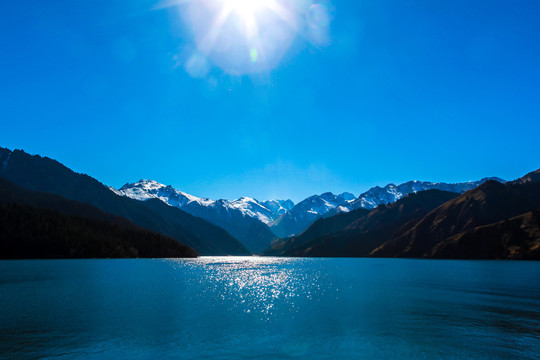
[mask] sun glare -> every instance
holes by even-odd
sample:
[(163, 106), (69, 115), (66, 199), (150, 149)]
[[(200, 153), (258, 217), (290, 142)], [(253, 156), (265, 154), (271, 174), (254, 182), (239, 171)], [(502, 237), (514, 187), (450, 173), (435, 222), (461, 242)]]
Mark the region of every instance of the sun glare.
[(222, 0), (225, 8), (229, 9), (233, 12), (241, 16), (254, 16), (257, 11), (261, 10), (266, 7), (272, 0)]
[(320, 16), (321, 10), (326, 11), (314, 0), (198, 0), (186, 2), (186, 7), (182, 8), (182, 13), (191, 27), (195, 42), (196, 49), (190, 57), (184, 61), (186, 71), (196, 77), (205, 77), (211, 63), (231, 74), (247, 74), (267, 71), (275, 67), (287, 52), (296, 36), (300, 34), (305, 40), (316, 39), (307, 32), (326, 32), (328, 26), (318, 19), (326, 19)]

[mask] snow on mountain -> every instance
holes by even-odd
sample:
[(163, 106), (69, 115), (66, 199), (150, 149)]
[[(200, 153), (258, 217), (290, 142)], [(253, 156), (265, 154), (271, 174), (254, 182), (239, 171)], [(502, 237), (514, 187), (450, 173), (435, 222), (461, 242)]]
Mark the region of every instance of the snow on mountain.
[(290, 200), (270, 200), (266, 201), (263, 201), (259, 203), (268, 209), (273, 213), (275, 217), (273, 220), (279, 216), (285, 213), (294, 207), (294, 203)]
[(286, 237), (300, 233), (307, 229), (315, 220), (331, 211), (335, 213), (342, 211), (349, 211), (351, 202), (357, 198), (351, 193), (343, 193), (338, 195), (328, 192), (320, 195), (313, 195), (300, 202), (287, 212), (282, 215), (276, 220), (270, 224), (271, 230), (277, 235), (281, 237)]
[(245, 216), (249, 216), (257, 219), (266, 224), (267, 224), (274, 220), (278, 216), (272, 213), (272, 211), (264, 206), (256, 200), (248, 197), (241, 197), (241, 198), (228, 202), (225, 206), (231, 207), (242, 212)]
[(494, 177), (492, 178), (485, 178), (478, 181), (472, 181), (461, 183), (454, 183), (450, 184), (441, 182), (437, 183), (421, 181), (410, 181), (399, 185), (389, 184), (382, 188), (377, 186), (360, 195), (356, 200), (351, 203), (350, 209), (364, 208), (371, 209), (377, 207), (378, 205), (392, 203), (409, 194), (421, 191), (433, 189), (459, 193), (464, 193), (464, 192), (475, 188), (481, 184), (489, 180), (494, 180), (500, 182), (506, 182), (499, 178)]
[[(489, 180), (506, 182), (499, 178), (485, 178), (481, 180), (450, 184), (441, 182), (411, 181), (399, 185), (389, 184), (383, 187), (375, 186), (356, 198), (353, 194), (347, 192), (337, 195), (330, 192), (311, 196), (295, 205), (291, 200), (277, 200), (259, 201), (245, 196), (235, 200), (214, 200), (198, 197), (184, 193), (173, 188), (151, 180), (142, 180), (133, 184), (127, 184), (118, 190), (110, 188), (118, 194), (140, 200), (146, 200), (152, 198), (157, 198), (172, 206), (178, 207), (194, 215), (202, 217), (223, 227), (237, 237), (249, 237), (238, 229), (249, 228), (246, 224), (233, 226), (230, 220), (240, 217), (255, 219), (269, 226), (271, 231), (279, 237), (288, 237), (303, 232), (315, 221), (321, 217), (329, 217), (341, 212), (347, 212), (360, 208), (372, 209), (382, 204), (392, 203), (409, 194), (425, 190), (434, 189), (460, 193), (470, 190)], [(225, 222), (224, 218), (228, 218), (229, 223)]]
[(112, 189), (116, 194), (139, 200), (158, 199), (172, 206), (177, 207), (192, 215), (202, 218), (224, 229), (236, 238), (253, 253), (260, 253), (269, 246), (276, 237), (266, 225), (274, 220), (287, 209), (295, 205), (289, 200), (272, 200), (262, 203), (252, 198), (244, 197), (231, 201), (222, 199), (218, 200), (197, 197), (180, 191), (170, 186), (165, 185), (152, 180), (141, 180), (132, 184), (127, 184), (118, 190)]
[(254, 218), (266, 224), (270, 223), (293, 206), (295, 204), (290, 200), (272, 200), (261, 202), (249, 197), (243, 197), (231, 201), (222, 199), (217, 201), (206, 198), (200, 198), (180, 191), (170, 186), (165, 185), (153, 180), (141, 180), (135, 183), (127, 183), (121, 188), (117, 190), (111, 187), (111, 190), (120, 195), (143, 201), (153, 198), (157, 198), (168, 204), (179, 208), (183, 208), (187, 206), (191, 208), (196, 204), (206, 207), (221, 207), (225, 210), (237, 210), (244, 216)]
[(204, 198), (200, 198), (177, 190), (171, 186), (167, 186), (153, 180), (141, 180), (132, 184), (127, 183), (121, 188), (114, 192), (118, 194), (138, 200), (144, 201), (153, 198), (159, 199), (172, 206), (180, 208), (190, 203), (194, 202), (204, 206), (212, 206), (216, 201)]
[(384, 187), (377, 186), (370, 189), (356, 198), (351, 193), (344, 193), (339, 195), (335, 195), (331, 193), (326, 193), (309, 197), (296, 205), (286, 213), (270, 224), (271, 230), (277, 235), (282, 238), (299, 234), (306, 230), (311, 224), (321, 217), (329, 217), (335, 215), (340, 212), (348, 212), (360, 208), (372, 209), (382, 204), (392, 203), (409, 194), (431, 189), (435, 189), (453, 192), (460, 193), (470, 190), (489, 180), (504, 182), (504, 180), (497, 178), (485, 178), (481, 180), (450, 184), (446, 183), (438, 183), (419, 181), (410, 181), (399, 185), (389, 184)]

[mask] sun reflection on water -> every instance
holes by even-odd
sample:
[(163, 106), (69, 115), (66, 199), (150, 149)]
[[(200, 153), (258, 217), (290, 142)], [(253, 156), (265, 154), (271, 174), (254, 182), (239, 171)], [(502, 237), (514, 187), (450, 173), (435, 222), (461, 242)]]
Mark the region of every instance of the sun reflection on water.
[(274, 312), (278, 306), (284, 306), (283, 311), (294, 312), (296, 300), (301, 296), (303, 301), (312, 299), (312, 290), (305, 287), (317, 283), (320, 275), (317, 271), (309, 273), (299, 270), (298, 259), (294, 259), (267, 257), (226, 257), (201, 257), (188, 261), (182, 260), (182, 266), (187, 266), (196, 271), (203, 270), (203, 276), (195, 280), (205, 285), (200, 296), (213, 297), (218, 301), (225, 304), (231, 309), (239, 310), (247, 314), (252, 313), (268, 316)]

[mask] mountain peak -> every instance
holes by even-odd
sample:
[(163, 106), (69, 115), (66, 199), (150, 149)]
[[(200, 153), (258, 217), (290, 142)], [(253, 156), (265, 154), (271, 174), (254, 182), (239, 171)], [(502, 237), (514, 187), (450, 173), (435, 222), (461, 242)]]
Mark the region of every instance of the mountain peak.
[(119, 190), (124, 190), (128, 188), (137, 187), (164, 187), (165, 185), (158, 182), (154, 180), (145, 179), (141, 179), (136, 182), (132, 183), (127, 183), (122, 186)]
[(244, 196), (232, 201), (225, 199), (214, 200), (206, 198), (200, 198), (183, 192), (176, 189), (170, 185), (165, 185), (154, 180), (142, 179), (134, 183), (127, 183), (115, 193), (133, 198), (139, 200), (147, 200), (152, 198), (156, 198), (172, 206), (178, 207), (195, 215), (199, 215), (200, 211), (221, 212), (229, 214), (235, 211), (242, 216), (247, 216), (265, 223), (271, 222), (294, 206), (293, 202), (278, 201), (260, 202), (253, 198)]
[(515, 182), (520, 183), (533, 182), (540, 181), (540, 169), (536, 169), (538, 170), (533, 171), (514, 181)]
[(480, 182), (493, 181), (500, 182), (498, 183), (503, 183), (507, 182), (505, 180), (498, 177), (485, 177), (480, 180)]
[(232, 201), (233, 202), (243, 202), (258, 203), (258, 201), (253, 198), (245, 196), (243, 196), (237, 199)]
[(340, 197), (347, 201), (354, 200), (356, 199), (356, 196), (353, 194), (349, 192), (344, 192), (340, 194), (339, 193), (339, 198)]

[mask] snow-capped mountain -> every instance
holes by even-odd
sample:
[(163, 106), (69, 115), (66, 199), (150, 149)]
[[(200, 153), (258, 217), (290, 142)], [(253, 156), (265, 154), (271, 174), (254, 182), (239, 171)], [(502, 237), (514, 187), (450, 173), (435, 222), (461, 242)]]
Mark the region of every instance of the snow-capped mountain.
[(475, 188), (489, 180), (493, 180), (504, 183), (505, 181), (499, 178), (494, 177), (490, 178), (484, 178), (478, 181), (472, 181), (461, 183), (437, 183), (421, 181), (410, 181), (399, 185), (389, 184), (382, 188), (377, 186), (360, 195), (356, 200), (351, 203), (351, 209), (362, 208), (372, 209), (382, 204), (392, 203), (411, 193), (427, 190), (434, 189), (458, 193), (464, 193), (464, 192)]
[(202, 218), (225, 229), (239, 240), (251, 251), (256, 253), (265, 249), (275, 237), (275, 236), (265, 224), (268, 224), (293, 207), (294, 203), (290, 200), (272, 200), (261, 202), (245, 196), (232, 201), (222, 199), (218, 200), (197, 197), (183, 192), (153, 180), (141, 180), (135, 183), (129, 183), (118, 189), (111, 188), (116, 194), (143, 201), (156, 198), (172, 206), (177, 207), (191, 214)]
[(271, 211), (274, 217), (272, 221), (274, 220), (279, 216), (285, 213), (294, 207), (294, 202), (291, 200), (266, 200), (268, 201), (263, 201), (259, 203)]
[(382, 204), (392, 203), (409, 194), (431, 189), (435, 189), (458, 193), (463, 193), (476, 187), (489, 180), (494, 180), (500, 182), (506, 182), (499, 178), (494, 177), (490, 178), (485, 178), (481, 180), (450, 184), (441, 182), (437, 183), (421, 181), (410, 181), (399, 185), (389, 184), (384, 187), (377, 186), (370, 189), (355, 199), (353, 194), (345, 193), (338, 195), (327, 193), (312, 196), (300, 202), (289, 211), (270, 224), (271, 230), (277, 235), (282, 238), (299, 234), (306, 230), (311, 224), (321, 217), (329, 217), (341, 212), (348, 212), (360, 208), (372, 209)]
[(165, 185), (153, 180), (141, 180), (133, 184), (128, 183), (118, 190), (111, 188), (116, 194), (143, 201), (154, 198), (159, 199), (168, 204), (180, 208), (192, 202), (198, 203), (203, 206), (209, 206), (215, 203), (215, 201), (209, 199), (201, 198), (179, 191), (170, 186)]
[(273, 221), (278, 217), (292, 208), (295, 204), (290, 200), (270, 200), (261, 202), (249, 197), (242, 197), (238, 199), (230, 201), (226, 200), (214, 200), (206, 198), (200, 198), (183, 192), (176, 189), (169, 185), (165, 185), (153, 180), (143, 180), (133, 183), (129, 183), (117, 190), (113, 188), (111, 190), (120, 195), (143, 201), (153, 198), (157, 198), (172, 206), (182, 208), (188, 205), (192, 206), (197, 205), (208, 207), (214, 207), (219, 206), (229, 210), (236, 210), (240, 212), (245, 216), (257, 219), (263, 223), (267, 224)]
[(282, 215), (270, 225), (271, 230), (277, 235), (281, 237), (286, 237), (300, 233), (307, 229), (315, 220), (331, 211), (336, 213), (340, 211), (348, 211), (352, 208), (351, 204), (356, 198), (352, 193), (343, 193), (338, 195), (328, 192), (320, 195), (314, 195), (307, 198), (296, 205), (286, 213)]
[[(329, 217), (341, 212), (347, 212), (360, 208), (372, 209), (382, 204), (392, 203), (411, 193), (432, 189), (461, 193), (472, 189), (489, 180), (506, 182), (499, 178), (485, 178), (481, 180), (450, 184), (441, 182), (411, 181), (399, 185), (389, 184), (383, 187), (376, 186), (363, 193), (357, 198), (352, 194), (347, 192), (337, 195), (329, 192), (311, 196), (295, 205), (291, 200), (279, 200), (259, 201), (245, 196), (235, 200), (213, 200), (206, 198), (200, 198), (180, 191), (152, 180), (142, 180), (133, 184), (127, 184), (118, 190), (110, 188), (118, 194), (140, 200), (146, 200), (152, 198), (157, 198), (172, 206), (178, 207), (187, 212), (205, 219), (227, 230), (251, 250), (256, 252), (275, 235), (283, 238), (302, 233), (314, 222), (321, 217)], [(262, 226), (261, 222), (270, 227)]]
[(266, 224), (269, 224), (282, 214), (293, 208), (294, 204), (291, 200), (272, 200), (260, 202), (252, 198), (246, 197), (241, 197), (241, 198), (228, 202), (226, 206), (233, 208), (242, 212), (245, 216), (249, 216), (257, 219)]

